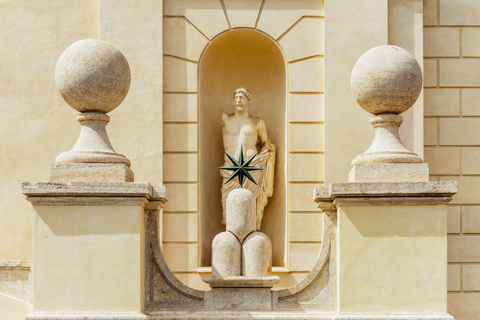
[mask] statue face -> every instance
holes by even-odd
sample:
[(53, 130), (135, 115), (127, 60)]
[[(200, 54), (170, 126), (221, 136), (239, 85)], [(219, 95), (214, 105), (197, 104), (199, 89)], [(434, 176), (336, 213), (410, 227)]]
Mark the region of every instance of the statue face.
[(243, 111), (247, 109), (249, 102), (246, 96), (242, 93), (236, 93), (234, 99), (235, 106), (237, 111)]

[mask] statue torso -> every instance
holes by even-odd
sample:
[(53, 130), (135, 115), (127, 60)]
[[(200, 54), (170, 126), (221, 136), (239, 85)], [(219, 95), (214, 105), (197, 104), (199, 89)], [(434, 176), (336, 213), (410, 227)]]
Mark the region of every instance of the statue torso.
[(240, 147), (243, 146), (245, 160), (257, 152), (256, 145), (258, 138), (257, 118), (251, 117), (241, 118), (237, 117), (233, 114), (231, 115), (223, 114), (223, 143), (226, 152), (238, 160), (240, 153)]

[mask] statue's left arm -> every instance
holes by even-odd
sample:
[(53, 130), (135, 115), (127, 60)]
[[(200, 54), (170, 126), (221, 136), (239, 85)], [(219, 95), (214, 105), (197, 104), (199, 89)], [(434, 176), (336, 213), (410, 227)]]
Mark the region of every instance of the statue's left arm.
[(260, 140), (264, 145), (268, 140), (268, 136), (265, 124), (263, 120), (258, 118), (257, 125), (258, 135)]

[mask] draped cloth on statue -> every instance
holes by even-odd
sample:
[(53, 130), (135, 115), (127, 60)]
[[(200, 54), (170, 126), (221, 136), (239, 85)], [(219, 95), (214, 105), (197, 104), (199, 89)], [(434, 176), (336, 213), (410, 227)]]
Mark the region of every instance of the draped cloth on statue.
[[(263, 170), (251, 171), (249, 172), (257, 183), (256, 185), (248, 179), (244, 179), (243, 188), (246, 188), (254, 194), (256, 198), (256, 229), (260, 230), (264, 209), (268, 202), (268, 198), (272, 196), (273, 193), (275, 160), (275, 146), (269, 138), (262, 146), (260, 142), (257, 145), (257, 150), (261, 149), (249, 165), (256, 167), (263, 168)], [(230, 192), (238, 187), (238, 180), (234, 179), (225, 184), (225, 181), (231, 176), (232, 172), (227, 170), (220, 170), (220, 174), (223, 178), (223, 182), (221, 190), (222, 196), (222, 200), (223, 216), (222, 223), (226, 224), (226, 201)]]

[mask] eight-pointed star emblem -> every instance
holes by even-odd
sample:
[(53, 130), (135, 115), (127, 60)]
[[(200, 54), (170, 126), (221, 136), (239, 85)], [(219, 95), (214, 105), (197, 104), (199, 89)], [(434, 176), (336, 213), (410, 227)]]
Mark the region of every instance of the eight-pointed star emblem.
[(219, 169), (234, 171), (227, 181), (224, 183), (226, 184), (237, 176), (239, 180), (239, 187), (242, 188), (243, 186), (243, 182), (244, 176), (250, 180), (255, 184), (257, 184), (253, 178), (248, 171), (263, 170), (263, 168), (249, 166), (250, 163), (258, 153), (255, 154), (245, 161), (243, 159), (243, 146), (241, 146), (240, 154), (238, 161), (227, 153), (225, 153), (233, 164), (233, 166), (227, 166), (219, 167)]

